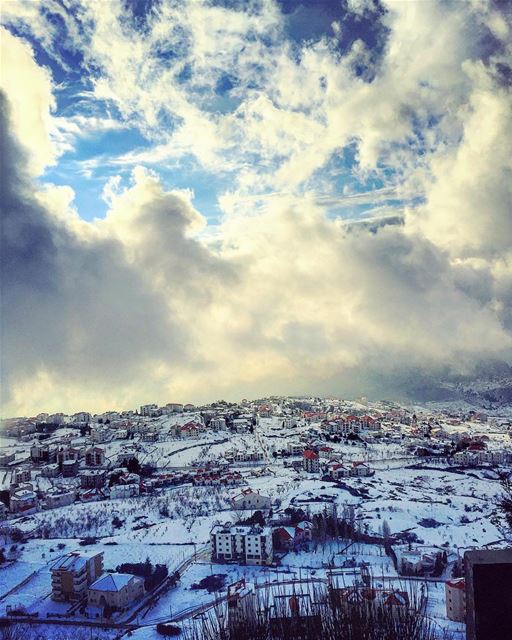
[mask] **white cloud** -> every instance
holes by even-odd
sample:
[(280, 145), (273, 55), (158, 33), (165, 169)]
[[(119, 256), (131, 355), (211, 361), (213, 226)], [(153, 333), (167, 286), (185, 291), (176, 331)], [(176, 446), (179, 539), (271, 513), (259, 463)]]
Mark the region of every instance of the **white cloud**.
[(55, 163), (57, 152), (51, 137), (55, 130), (50, 111), (55, 107), (50, 74), (36, 63), (31, 48), (21, 40), (13, 36), (7, 30), (0, 28), (0, 41), (2, 64), (2, 72), (0, 76), (0, 87), (9, 97), (12, 113), (12, 124), (18, 138), (30, 153), (31, 171), (36, 174), (41, 173), (45, 166)]
[[(139, 30), (122, 17), (121, 3), (83, 2), (80, 15), (84, 29), (70, 35), (92, 70), (93, 93), (85, 98), (113, 102), (124, 121), (81, 116), (51, 120), (52, 90), (50, 76), (37, 66), (27, 45), (8, 34), (8, 55), (19, 53), (30, 83), (17, 83), (14, 75), (7, 77), (7, 93), (12, 104), (28, 104), (23, 122), (14, 112), (13, 128), (20, 142), (31, 145), (32, 160), (42, 167), (83, 132), (137, 125), (154, 147), (81, 164), (86, 172), (102, 161), (134, 166), (128, 185), (117, 175), (105, 182), (102, 196), (109, 208), (104, 220), (79, 221), (70, 188), (49, 185), (33, 194), (45, 225), (40, 234), (50, 233), (55, 261), (43, 262), (54, 287), (51, 303), (59, 306), (66, 337), (59, 345), (44, 300), (34, 299), (27, 272), (28, 301), (44, 310), (43, 321), (30, 323), (22, 303), (18, 309), (34, 336), (34, 355), (17, 338), (10, 356), (10, 411), (22, 412), (29, 387), (35, 389), (33, 409), (79, 404), (95, 409), (172, 398), (199, 400), (271, 392), (373, 390), (392, 387), (395, 373), (408, 368), (464, 371), (488, 356), (512, 357), (512, 289), (511, 162), (508, 142), (512, 136), (510, 91), (498, 76), (506, 47), (484, 56), (479, 48), (484, 35), (507, 41), (510, 30), (502, 15), (475, 1), (461, 7), (440, 2), (389, 2), (384, 22), (390, 33), (378, 64), (360, 40), (342, 57), (327, 37), (298, 46), (284, 40), (283, 21), (274, 2), (252, 3), (238, 12), (201, 2), (164, 3)], [(168, 188), (160, 181), (158, 168), (190, 154), (214, 175), (231, 172), (234, 181), (218, 201), (225, 214), (211, 241), (191, 191)], [(374, 204), (372, 224), (347, 225), (326, 215), (332, 208)], [(216, 109), (215, 86), (224, 73), (233, 78), (232, 106)], [(356, 150), (356, 166), (320, 170), (347, 145)], [(106, 373), (85, 390), (74, 368), (92, 371), (104, 366), (113, 383), (105, 390)], [(397, 198), (412, 202), (421, 195), (422, 203), (406, 207), (402, 225), (383, 222), (404, 210), (388, 203)], [(376, 64), (371, 82), (353, 72), (355, 64)], [(364, 18), (372, 3), (352, 2), (350, 8)], [(38, 404), (51, 396), (51, 407)], [(359, 177), (362, 189), (350, 187)]]

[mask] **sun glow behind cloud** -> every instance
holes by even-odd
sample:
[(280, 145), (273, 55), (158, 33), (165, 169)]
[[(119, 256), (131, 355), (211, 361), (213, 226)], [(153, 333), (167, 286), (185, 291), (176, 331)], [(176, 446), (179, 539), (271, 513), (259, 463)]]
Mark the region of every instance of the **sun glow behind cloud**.
[(101, 408), (180, 398), (195, 401), (272, 392), (404, 393), (402, 371), (465, 372), (487, 357), (511, 357), (512, 252), (511, 183), (510, 16), (490, 3), (402, 2), (205, 2), (28, 2), (8, 0), (3, 11), (2, 78), (9, 139), (5, 146), (11, 180), (2, 203), (5, 226), (3, 274), (4, 413), (28, 413), (43, 409)]

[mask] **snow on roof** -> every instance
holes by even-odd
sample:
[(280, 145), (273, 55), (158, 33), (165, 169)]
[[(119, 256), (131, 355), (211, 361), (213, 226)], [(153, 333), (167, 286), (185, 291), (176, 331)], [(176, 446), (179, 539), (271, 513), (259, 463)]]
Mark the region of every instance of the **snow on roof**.
[(466, 589), (465, 588), (465, 579), (463, 578), (458, 578), (454, 579), (446, 580), (446, 584), (450, 587), (462, 590)]
[(87, 562), (87, 560), (90, 558), (73, 553), (57, 560), (52, 566), (52, 570), (60, 570), (60, 569), (68, 571), (79, 571), (83, 569)]
[(104, 574), (94, 582), (91, 584), (90, 589), (101, 591), (117, 592), (123, 589), (136, 576), (131, 574), (119, 573), (112, 573), (110, 574)]

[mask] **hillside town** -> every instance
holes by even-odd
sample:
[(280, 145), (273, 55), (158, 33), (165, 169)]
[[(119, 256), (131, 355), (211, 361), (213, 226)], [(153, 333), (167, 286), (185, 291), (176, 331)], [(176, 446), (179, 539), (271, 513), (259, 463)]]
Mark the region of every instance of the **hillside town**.
[(158, 638), (172, 628), (176, 634), (192, 630), (223, 603), (228, 613), (217, 622), (232, 630), (263, 616), (262, 592), (274, 607), (265, 619), (276, 639), (286, 619), (316, 620), (322, 607), (374, 606), (387, 611), (413, 612), (433, 622), (433, 637), (466, 638), (467, 608), (465, 575), (468, 553), (505, 550), (511, 539), (498, 508), (503, 481), (512, 471), (512, 414), (505, 408), (486, 412), (467, 405), (404, 406), (391, 402), (345, 401), (334, 398), (273, 397), (236, 403), (144, 405), (133, 411), (40, 415), (2, 420), (0, 456), (0, 614), (2, 621), (33, 626), (85, 625), (106, 637)]

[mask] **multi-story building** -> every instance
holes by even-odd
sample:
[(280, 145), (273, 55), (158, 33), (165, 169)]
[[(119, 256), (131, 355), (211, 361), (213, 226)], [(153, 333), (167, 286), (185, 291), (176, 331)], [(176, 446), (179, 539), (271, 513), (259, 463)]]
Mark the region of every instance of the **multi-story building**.
[(51, 509), (71, 505), (75, 500), (76, 496), (75, 492), (63, 489), (57, 488), (52, 488), (46, 493), (43, 508), (46, 506), (47, 509)]
[(311, 449), (306, 449), (303, 453), (303, 467), (306, 472), (311, 473), (318, 473), (320, 469), (319, 458), (319, 454)]
[(216, 526), (211, 530), (212, 561), (237, 561), (241, 563), (252, 565), (270, 565), (273, 560), (273, 552), (272, 531), (271, 527), (251, 526), (238, 526), (229, 524)]
[(78, 459), (70, 459), (62, 461), (62, 477), (75, 477), (78, 472), (79, 464)]
[(100, 447), (91, 447), (85, 451), (85, 462), (86, 466), (91, 467), (100, 467), (105, 465), (105, 451)]
[(210, 428), (214, 430), (214, 431), (225, 430), (226, 428), (226, 421), (224, 417), (222, 417), (216, 416), (218, 417), (213, 417), (210, 422)]
[(1, 453), (0, 456), (0, 466), (5, 466), (9, 464), (15, 460), (15, 453)]
[(41, 470), (41, 476), (44, 477), (48, 478), (57, 477), (60, 473), (59, 465), (56, 463), (51, 463), (53, 464), (48, 464), (42, 467)]
[(183, 404), (177, 403), (168, 403), (165, 405), (165, 409), (172, 413), (177, 412), (182, 412), (183, 410)]
[(31, 471), (29, 467), (19, 467), (14, 469), (12, 473), (12, 482), (16, 484), (22, 484), (20, 483), (30, 482), (31, 478)]
[(79, 473), (80, 478), (80, 482), (81, 488), (88, 489), (94, 488), (95, 489), (101, 488), (105, 485), (106, 477), (106, 471), (99, 469), (86, 469)]
[(73, 552), (61, 558), (55, 562), (51, 568), (52, 580), (52, 599), (59, 601), (72, 601), (81, 600), (87, 596), (88, 588), (103, 572), (103, 553), (99, 553), (95, 555), (88, 556)]
[(78, 412), (72, 415), (72, 421), (74, 424), (87, 423), (88, 423), (92, 421), (92, 415), (88, 412)]
[(17, 487), (10, 494), (10, 511), (14, 513), (22, 513), (26, 514), (35, 512), (38, 508), (38, 502), (36, 493), (32, 489), (32, 485), (28, 484), (28, 485)]
[(464, 622), (466, 614), (465, 580), (464, 578), (463, 578), (457, 578), (446, 581), (445, 585), (446, 603), (446, 610), (448, 619), (458, 622)]
[(110, 489), (110, 499), (116, 499), (127, 498), (137, 496), (140, 494), (140, 485), (137, 483), (131, 483), (129, 484), (119, 484), (113, 485)]
[(66, 447), (61, 447), (57, 453), (57, 462), (62, 469), (62, 467), (64, 462), (69, 461), (78, 461), (80, 457), (83, 453), (80, 449), (68, 446), (64, 446)]
[(102, 443), (106, 442), (110, 439), (111, 433), (109, 429), (102, 425), (99, 424), (94, 426), (91, 430), (90, 437), (91, 441), (95, 443)]
[(149, 417), (157, 415), (158, 406), (155, 404), (150, 404), (146, 405), (142, 405), (140, 408), (140, 415)]
[(55, 463), (57, 459), (57, 446), (43, 445), (39, 443), (35, 443), (31, 448), (30, 452), (32, 461), (37, 462), (51, 463)]

